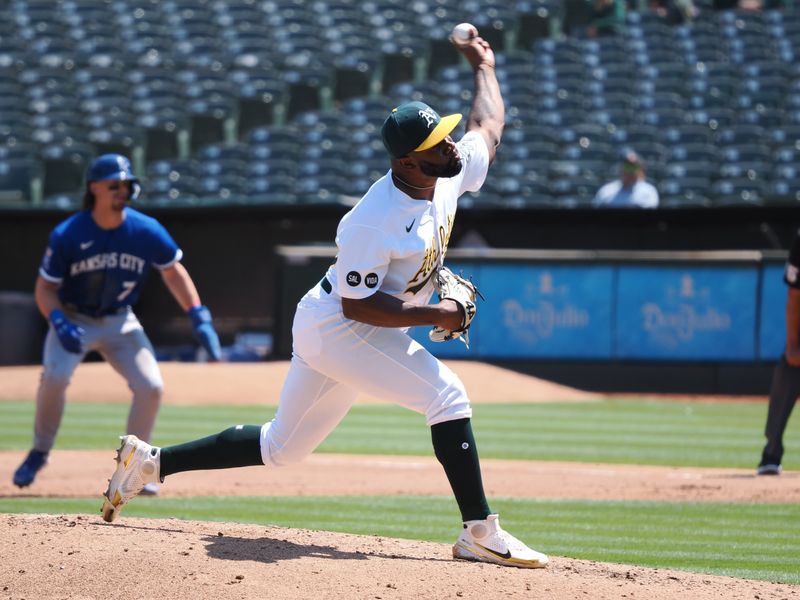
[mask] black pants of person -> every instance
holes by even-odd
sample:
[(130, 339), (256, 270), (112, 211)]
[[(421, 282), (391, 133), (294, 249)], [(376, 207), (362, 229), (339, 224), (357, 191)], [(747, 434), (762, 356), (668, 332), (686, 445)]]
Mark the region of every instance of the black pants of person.
[(793, 367), (788, 364), (784, 356), (777, 365), (772, 378), (765, 434), (767, 442), (762, 455), (762, 464), (780, 464), (783, 454), (783, 435), (797, 398), (800, 394), (800, 367)]

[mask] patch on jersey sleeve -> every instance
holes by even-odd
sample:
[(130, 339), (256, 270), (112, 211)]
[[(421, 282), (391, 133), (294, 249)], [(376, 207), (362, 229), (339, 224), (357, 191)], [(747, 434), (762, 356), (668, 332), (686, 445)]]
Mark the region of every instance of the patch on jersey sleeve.
[(361, 282), (361, 275), (355, 271), (351, 271), (346, 275), (346, 280), (349, 286), (354, 287), (358, 286)]
[(53, 252), (51, 248), (47, 246), (42, 262), (42, 266), (45, 270), (49, 270), (52, 256)]
[(379, 279), (377, 273), (370, 273), (365, 276), (364, 280), (365, 284), (368, 288), (375, 288), (378, 284)]
[(785, 270), (785, 275), (786, 281), (790, 284), (795, 285), (798, 281), (798, 267), (787, 262)]

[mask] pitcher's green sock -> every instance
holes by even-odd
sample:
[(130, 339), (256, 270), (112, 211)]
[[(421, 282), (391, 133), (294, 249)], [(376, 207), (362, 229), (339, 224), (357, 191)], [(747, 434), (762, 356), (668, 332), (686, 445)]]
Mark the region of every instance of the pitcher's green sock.
[(160, 474), (162, 478), (174, 473), (193, 470), (220, 469), (263, 464), (260, 447), (260, 439), (261, 425), (239, 425), (210, 436), (182, 444), (161, 448), (160, 465)]
[(444, 468), (460, 510), (464, 521), (485, 519), (490, 513), (483, 487), (478, 454), (471, 426), (470, 419), (461, 419), (432, 425), (431, 432), (435, 455)]

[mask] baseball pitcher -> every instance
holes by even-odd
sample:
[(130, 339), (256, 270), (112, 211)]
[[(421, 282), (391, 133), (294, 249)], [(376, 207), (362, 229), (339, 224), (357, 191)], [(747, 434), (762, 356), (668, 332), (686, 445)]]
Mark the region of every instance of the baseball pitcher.
[[(360, 393), (384, 398), (424, 415), (430, 427), (435, 454), (443, 466), (460, 509), (463, 523), (452, 554), (457, 558), (528, 568), (545, 567), (549, 558), (527, 546), (501, 528), (496, 514), (491, 513), (484, 493), (477, 450), (470, 423), (472, 413), (467, 392), (457, 376), (406, 333), (411, 326), (432, 326), (432, 340), (445, 341), (466, 330), (475, 313), (473, 290), (449, 276), (442, 266), (452, 231), (459, 195), (481, 188), (500, 141), (504, 123), (504, 107), (495, 73), (495, 57), (488, 43), (478, 36), (458, 47), (474, 69), (475, 94), (464, 136), (457, 144), (450, 135), (462, 118), (459, 114), (440, 116), (433, 108), (420, 102), (409, 102), (392, 110), (382, 128), (382, 139), (391, 160), (391, 170), (376, 182), (339, 224), (336, 237), (338, 256), (321, 281), (298, 302), (293, 325), (293, 355), (274, 419), (262, 426), (237, 426), (210, 437), (176, 446), (157, 448), (127, 435), (118, 453), (118, 466), (105, 495), (103, 517), (111, 522), (126, 502), (137, 494), (143, 485), (180, 471), (263, 464), (273, 468), (298, 462), (311, 453), (341, 421)], [(441, 301), (428, 304), (437, 290)]]
[[(44, 347), (44, 369), (38, 390), (32, 449), (13, 477), (14, 484), (22, 488), (31, 485), (40, 469), (45, 465), (55, 440), (64, 410), (66, 388), (75, 369), (89, 350), (96, 350), (126, 379), (133, 394), (126, 432), (149, 441), (161, 399), (163, 384), (152, 346), (131, 307), (136, 303), (143, 281), (152, 267), (159, 271), (168, 289), (191, 320), (197, 338), (213, 361), (220, 358), (219, 339), (213, 327), (209, 310), (202, 304), (190, 275), (180, 263), (182, 252), (160, 222), (127, 206), (140, 193), (140, 186), (127, 157), (108, 153), (95, 159), (88, 170), (83, 209), (56, 226), (50, 235), (35, 287), (35, 296), (38, 307), (50, 324)], [(150, 485), (144, 493), (156, 493), (158, 485)]]

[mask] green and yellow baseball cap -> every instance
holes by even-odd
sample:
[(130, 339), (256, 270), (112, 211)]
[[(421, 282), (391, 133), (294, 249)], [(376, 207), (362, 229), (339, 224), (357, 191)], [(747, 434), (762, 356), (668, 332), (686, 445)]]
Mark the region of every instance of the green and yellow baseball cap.
[(426, 150), (438, 144), (455, 129), (463, 116), (458, 113), (442, 117), (427, 104), (417, 101), (413, 101), (401, 105), (394, 109), (384, 122), (381, 131), (383, 143), (390, 155), (394, 158), (399, 158), (407, 155), (413, 151), (421, 151)]

